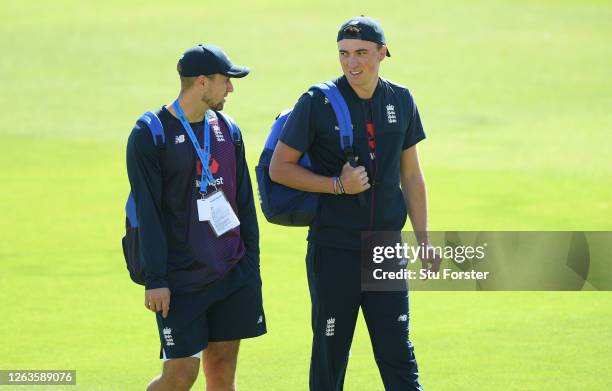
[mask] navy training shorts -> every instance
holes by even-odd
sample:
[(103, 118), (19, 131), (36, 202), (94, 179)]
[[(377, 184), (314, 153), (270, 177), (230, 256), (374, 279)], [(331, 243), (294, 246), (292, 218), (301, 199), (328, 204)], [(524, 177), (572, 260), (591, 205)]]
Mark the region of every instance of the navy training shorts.
[(266, 323), (263, 309), (261, 283), (257, 281), (252, 281), (227, 294), (216, 295), (207, 290), (200, 292), (181, 294), (171, 296), (170, 309), (166, 318), (161, 317), (161, 311), (156, 314), (159, 334), (161, 345), (160, 358), (167, 359), (188, 357), (196, 355), (207, 347), (209, 342), (216, 342), (236, 340), (260, 336), (266, 333)]

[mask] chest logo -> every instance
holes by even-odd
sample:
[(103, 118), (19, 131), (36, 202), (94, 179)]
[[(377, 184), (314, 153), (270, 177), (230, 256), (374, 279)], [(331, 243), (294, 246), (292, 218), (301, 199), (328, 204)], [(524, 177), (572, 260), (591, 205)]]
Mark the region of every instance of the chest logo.
[[(219, 163), (211, 156), (210, 159), (209, 164), (209, 168), (212, 174), (216, 175), (220, 167)], [(200, 176), (202, 175), (202, 165), (200, 160), (198, 158), (197, 163), (197, 175)]]
[(210, 117), (209, 121), (217, 142), (225, 142), (225, 139), (219, 125), (218, 119), (215, 117)]
[(394, 123), (398, 123), (397, 122), (396, 114), (394, 109), (394, 105), (388, 104), (386, 107), (387, 113), (388, 124)]
[(184, 134), (180, 134), (182, 135), (175, 136), (175, 144), (185, 143), (185, 136)]

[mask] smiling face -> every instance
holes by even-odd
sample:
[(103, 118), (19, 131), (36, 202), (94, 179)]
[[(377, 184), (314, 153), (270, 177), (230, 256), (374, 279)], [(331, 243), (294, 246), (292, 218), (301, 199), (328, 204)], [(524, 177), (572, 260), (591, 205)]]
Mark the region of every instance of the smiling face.
[(343, 39), (338, 42), (339, 57), (343, 72), (349, 83), (360, 97), (365, 98), (369, 98), (373, 93), (378, 81), (378, 75), (380, 63), (386, 56), (386, 47), (373, 42), (356, 39)]
[(218, 111), (222, 110), (224, 106), (226, 96), (231, 92), (233, 92), (233, 85), (230, 78), (224, 75), (216, 74), (205, 78), (202, 99), (209, 107), (211, 109)]

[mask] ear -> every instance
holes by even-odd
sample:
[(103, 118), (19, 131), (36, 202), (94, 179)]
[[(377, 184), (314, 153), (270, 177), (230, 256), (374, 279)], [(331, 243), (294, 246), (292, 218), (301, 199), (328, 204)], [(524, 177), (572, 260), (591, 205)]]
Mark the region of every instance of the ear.
[(202, 75), (199, 75), (197, 78), (197, 85), (201, 85), (204, 89), (209, 81), (209, 80), (206, 76)]
[(386, 45), (382, 45), (382, 46), (379, 50), (379, 61), (385, 60), (387, 52), (387, 48)]

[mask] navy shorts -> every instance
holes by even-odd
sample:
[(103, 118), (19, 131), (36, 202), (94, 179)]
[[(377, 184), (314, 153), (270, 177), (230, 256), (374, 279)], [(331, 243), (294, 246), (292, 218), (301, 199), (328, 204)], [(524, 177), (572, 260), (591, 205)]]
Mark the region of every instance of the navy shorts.
[(219, 294), (206, 290), (201, 292), (173, 295), (170, 302), (170, 309), (165, 319), (161, 316), (161, 312), (157, 312), (157, 323), (161, 345), (160, 358), (168, 359), (188, 357), (196, 355), (207, 347), (209, 342), (216, 342), (236, 340), (260, 336), (266, 333), (266, 323), (263, 309), (261, 285), (260, 281), (253, 281), (232, 291)]

